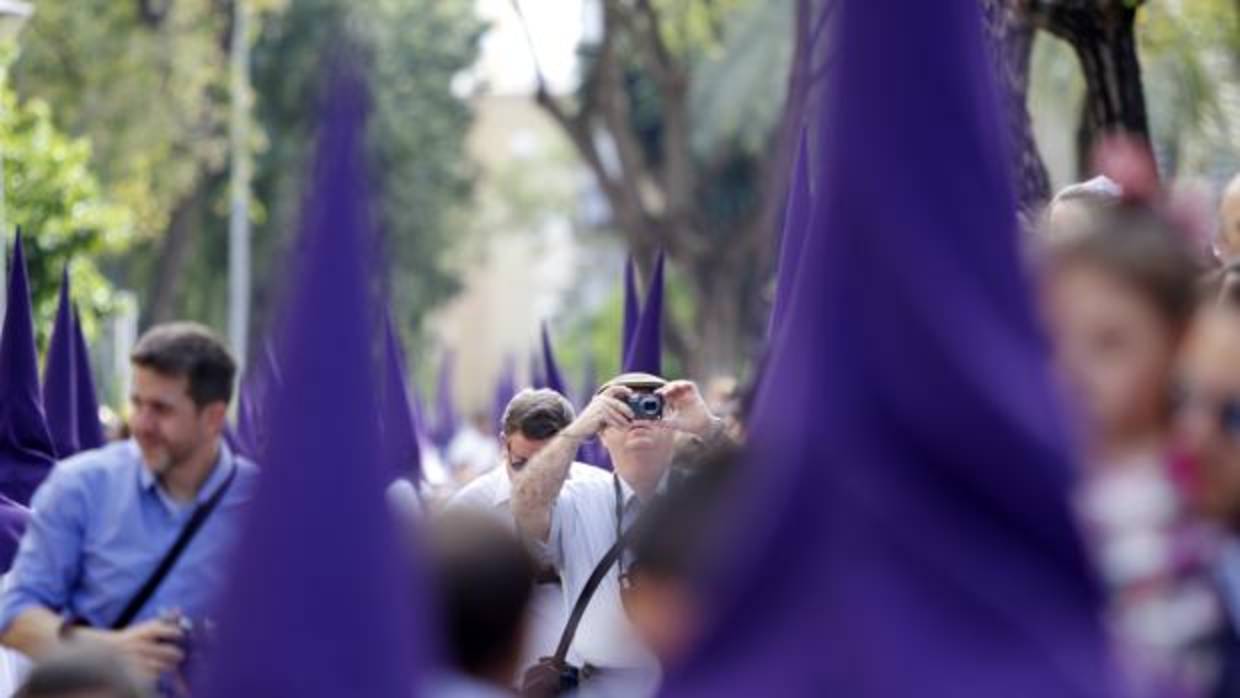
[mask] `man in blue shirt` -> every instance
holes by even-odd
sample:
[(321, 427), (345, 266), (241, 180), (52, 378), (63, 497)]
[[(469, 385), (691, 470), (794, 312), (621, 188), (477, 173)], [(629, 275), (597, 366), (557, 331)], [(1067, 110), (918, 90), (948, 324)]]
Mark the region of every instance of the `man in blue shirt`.
[[(79, 454), (58, 464), (33, 497), (31, 519), (0, 602), (0, 642), (38, 660), (74, 636), (103, 643), (129, 660), (137, 670), (152, 678), (177, 669), (185, 658), (185, 619), (199, 625), (206, 621), (212, 599), (224, 580), (226, 552), (238, 533), (242, 511), (256, 484), (257, 466), (230, 451), (221, 438), (237, 366), (225, 346), (204, 327), (187, 322), (156, 326), (140, 339), (131, 356), (134, 372), (130, 398), (132, 439)], [(197, 507), (211, 500), (219, 492), (218, 504), (182, 552), (174, 566), (125, 628), (111, 629), (166, 554)]]

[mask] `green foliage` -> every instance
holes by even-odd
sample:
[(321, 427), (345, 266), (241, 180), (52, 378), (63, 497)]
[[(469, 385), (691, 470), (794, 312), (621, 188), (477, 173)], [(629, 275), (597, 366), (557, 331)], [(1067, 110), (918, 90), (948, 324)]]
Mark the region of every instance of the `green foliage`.
[[(372, 107), (369, 129), (371, 162), (376, 173), (379, 222), (386, 234), (389, 280), (399, 325), (416, 327), (426, 311), (456, 290), (456, 277), (448, 265), (448, 252), (459, 237), (460, 223), (456, 214), (468, 198), (470, 176), (462, 147), (470, 124), (470, 106), (451, 93), (451, 78), (474, 62), (481, 28), (467, 0), (372, 0), (363, 4), (339, 0), (299, 0), (267, 23), (255, 46), (253, 78), (256, 95), (256, 118), (266, 137), (266, 147), (256, 156), (254, 189), (264, 214), (255, 226), (255, 270), (278, 270), (298, 218), (305, 179), (312, 155), (325, 62), (335, 56), (346, 36), (363, 49), (368, 60)], [(276, 272), (256, 276), (257, 315), (269, 311), (279, 280)], [(213, 242), (218, 248), (207, 256), (223, 257), (222, 242)]]
[[(101, 273), (96, 261), (101, 257), (123, 251), (131, 243), (133, 226), (127, 208), (109, 202), (91, 169), (91, 147), (86, 139), (69, 137), (54, 126), (51, 108), (41, 100), (19, 100), (0, 74), (0, 155), (3, 159), (4, 217), (7, 226), (18, 226), (24, 230), (37, 330), (44, 341), (52, 325), (62, 268), (69, 263), (74, 296), (81, 310), (87, 330), (92, 332), (96, 316), (110, 311), (115, 300), (112, 286)], [(6, 248), (12, 243), (7, 230), (3, 238)]]
[(177, 0), (160, 23), (151, 26), (139, 16), (137, 2), (112, 0), (76, 0), (72, 2), (42, 2), (22, 36), (22, 53), (14, 68), (14, 84), (20, 95), (41, 98), (56, 106), (56, 123), (73, 135), (87, 136), (94, 145), (92, 159), (108, 196), (134, 213), (135, 230), (143, 238), (156, 238), (163, 234), (174, 206), (196, 185), (204, 168), (218, 170), (224, 166), (227, 110), (226, 57), (219, 40), (226, 23), (212, 0)]
[(1220, 59), (1229, 36), (1235, 35), (1235, 6), (1214, 0), (1199, 0), (1178, 7), (1166, 2), (1147, 3), (1139, 16), (1138, 37), (1144, 64), (1153, 140), (1169, 173), (1207, 169), (1219, 146), (1226, 146), (1226, 138), (1203, 149), (1198, 144), (1203, 139), (1218, 138), (1216, 129), (1226, 131), (1229, 116), (1224, 109), (1220, 84), (1227, 76), (1218, 72), (1226, 66)]
[(689, 107), (694, 121), (693, 141), (694, 153), (703, 158), (722, 149), (737, 147), (747, 153), (758, 153), (767, 146), (769, 136), (782, 116), (787, 84), (785, 77), (791, 64), (793, 43), (788, 36), (795, 4), (790, 0), (769, 0), (761, 3), (727, 3), (739, 6), (722, 27), (722, 38), (704, 52), (694, 68)]
[[(1136, 26), (1152, 142), (1164, 173), (1169, 177), (1202, 176), (1216, 180), (1229, 176), (1240, 163), (1240, 154), (1234, 146), (1240, 117), (1235, 108), (1236, 55), (1240, 55), (1240, 18), (1232, 0), (1193, 0), (1189, 2), (1156, 1), (1142, 3)], [(1084, 89), (1079, 62), (1067, 45), (1041, 32), (1036, 42), (1031, 73), (1030, 105), (1040, 147), (1058, 187), (1076, 178), (1075, 128), (1078, 123)]]
[(724, 37), (732, 29), (736, 28), (736, 18), (746, 16), (747, 10), (760, 8), (765, 5), (791, 5), (783, 0), (773, 3), (768, 0), (716, 0), (707, 2), (698, 0), (652, 0), (661, 20), (661, 36), (671, 51), (691, 61), (701, 58), (718, 58), (728, 51)]

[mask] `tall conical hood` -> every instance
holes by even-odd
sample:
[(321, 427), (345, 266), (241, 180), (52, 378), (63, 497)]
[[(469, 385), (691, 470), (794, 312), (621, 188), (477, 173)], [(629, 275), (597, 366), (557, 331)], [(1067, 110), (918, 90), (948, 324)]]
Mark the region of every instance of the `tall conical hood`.
[(417, 480), (420, 476), (420, 449), (417, 435), (416, 418), (409, 395), (405, 356), (395, 329), (390, 312), (385, 314), (384, 334), (385, 348), (383, 435), (385, 450), (385, 459), (393, 468), (394, 475)]
[(78, 366), (75, 374), (77, 381), (78, 437), (79, 449), (86, 450), (102, 447), (106, 442), (90, 359), (89, 348), (85, 338), (80, 316), (75, 307), (73, 324), (75, 348), (74, 356)]
[(22, 505), (28, 505), (32, 494), (46, 476), (55, 461), (55, 450), (46, 422), (41, 400), (33, 319), (22, 238), (19, 232), (15, 242), (9, 275), (3, 328), (0, 332), (0, 493)]
[(1022, 265), (1002, 128), (981, 29), (979, 4), (973, 0), (843, 0), (835, 11), (835, 71), (817, 116), (821, 215), (806, 243), (798, 279), (750, 423), (749, 453), (722, 522), (722, 559), (703, 587), (711, 611), (705, 641), (663, 694), (679, 697), (739, 695), (977, 698), (1101, 697), (1111, 695), (1108, 653), (1099, 624), (1099, 600), (1068, 503), (1074, 468)]
[(61, 284), (55, 321), (49, 341), (43, 377), (42, 403), (56, 456), (62, 460), (80, 451), (79, 434), (78, 381), (77, 377), (78, 361), (75, 355), (77, 347), (68, 271), (66, 266), (62, 271)]
[(272, 405), (270, 436), (260, 486), (236, 557), (201, 695), (211, 698), (263, 697), (268, 698), (409, 697), (425, 658), (425, 645), (412, 641), (428, 624), (413, 623), (407, 606), (422, 595), (405, 578), (400, 546), (383, 496), (391, 475), (380, 448), (379, 357), (372, 351), (380, 341), (378, 305), (370, 295), (373, 267), (365, 262), (371, 231), (363, 149), (364, 94), (358, 82), (343, 76), (332, 86), (300, 240), (305, 252), (288, 308), (280, 358), (285, 381)]
[(645, 302), (634, 335), (626, 353), (624, 368), (624, 372), (638, 372), (661, 375), (662, 371), (662, 332), (664, 309), (664, 278), (665, 256), (661, 251), (657, 259)]
[(620, 363), (624, 363), (636, 332), (641, 312), (641, 306), (636, 283), (636, 274), (635, 263), (631, 254), (629, 255), (625, 264), (624, 275), (622, 328), (620, 354)]
[(810, 220), (812, 199), (806, 134), (803, 130), (799, 144), (794, 173), (791, 183), (781, 236), (779, 265), (777, 270), (775, 296), (768, 327), (768, 337), (773, 337), (781, 325), (790, 300), (805, 242), (805, 235), (812, 229)]
[(547, 323), (543, 321), (541, 328), (541, 340), (542, 360), (546, 387), (560, 393), (571, 401), (572, 396), (558, 366), (549, 334)]

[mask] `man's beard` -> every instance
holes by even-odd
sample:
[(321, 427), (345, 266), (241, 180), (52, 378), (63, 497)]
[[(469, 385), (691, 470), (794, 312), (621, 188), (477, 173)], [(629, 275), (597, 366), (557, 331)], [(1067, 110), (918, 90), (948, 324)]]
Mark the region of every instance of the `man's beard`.
[(150, 471), (158, 477), (165, 476), (185, 463), (194, 449), (191, 444), (181, 448), (171, 445), (166, 445), (144, 458)]

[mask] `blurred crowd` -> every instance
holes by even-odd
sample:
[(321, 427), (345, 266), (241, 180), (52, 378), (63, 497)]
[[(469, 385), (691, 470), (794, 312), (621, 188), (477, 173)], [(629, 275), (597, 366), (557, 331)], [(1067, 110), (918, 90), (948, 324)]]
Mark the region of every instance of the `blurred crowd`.
[[(1096, 179), (1066, 187), (1027, 225), (1025, 250), (1080, 466), (1071, 507), (1099, 584), (1109, 639), (1130, 696), (1240, 697), (1240, 176), (1225, 189), (1209, 235), (1202, 232), (1204, 217), (1158, 184), (1148, 156), (1121, 143)], [(424, 442), (419, 475), (399, 478), (387, 490), (392, 513), (429, 569), (444, 665), (420, 687), (427, 696), (644, 696), (656, 693), (664, 670), (684, 658), (704, 625), (695, 575), (725, 526), (715, 515), (743, 458), (743, 392), (734, 379), (718, 379), (705, 386), (646, 373), (624, 373), (606, 381), (580, 410), (554, 389), (524, 389), (508, 402), (497, 425), (481, 414), (467, 421), (440, 450)], [(187, 623), (204, 613), (257, 467), (230, 449), (223, 435), (236, 367), (222, 343), (203, 327), (178, 322), (152, 329), (135, 348), (131, 420), (110, 445), (62, 461), (37, 491), (0, 603), (0, 641), (12, 651), (3, 665), (10, 689), (23, 698), (187, 696), (188, 637), (203, 637)], [(611, 468), (584, 464), (581, 454), (591, 444), (606, 448)], [(173, 562), (152, 581), (148, 570), (170, 555)], [(134, 586), (154, 589), (131, 599)]]

